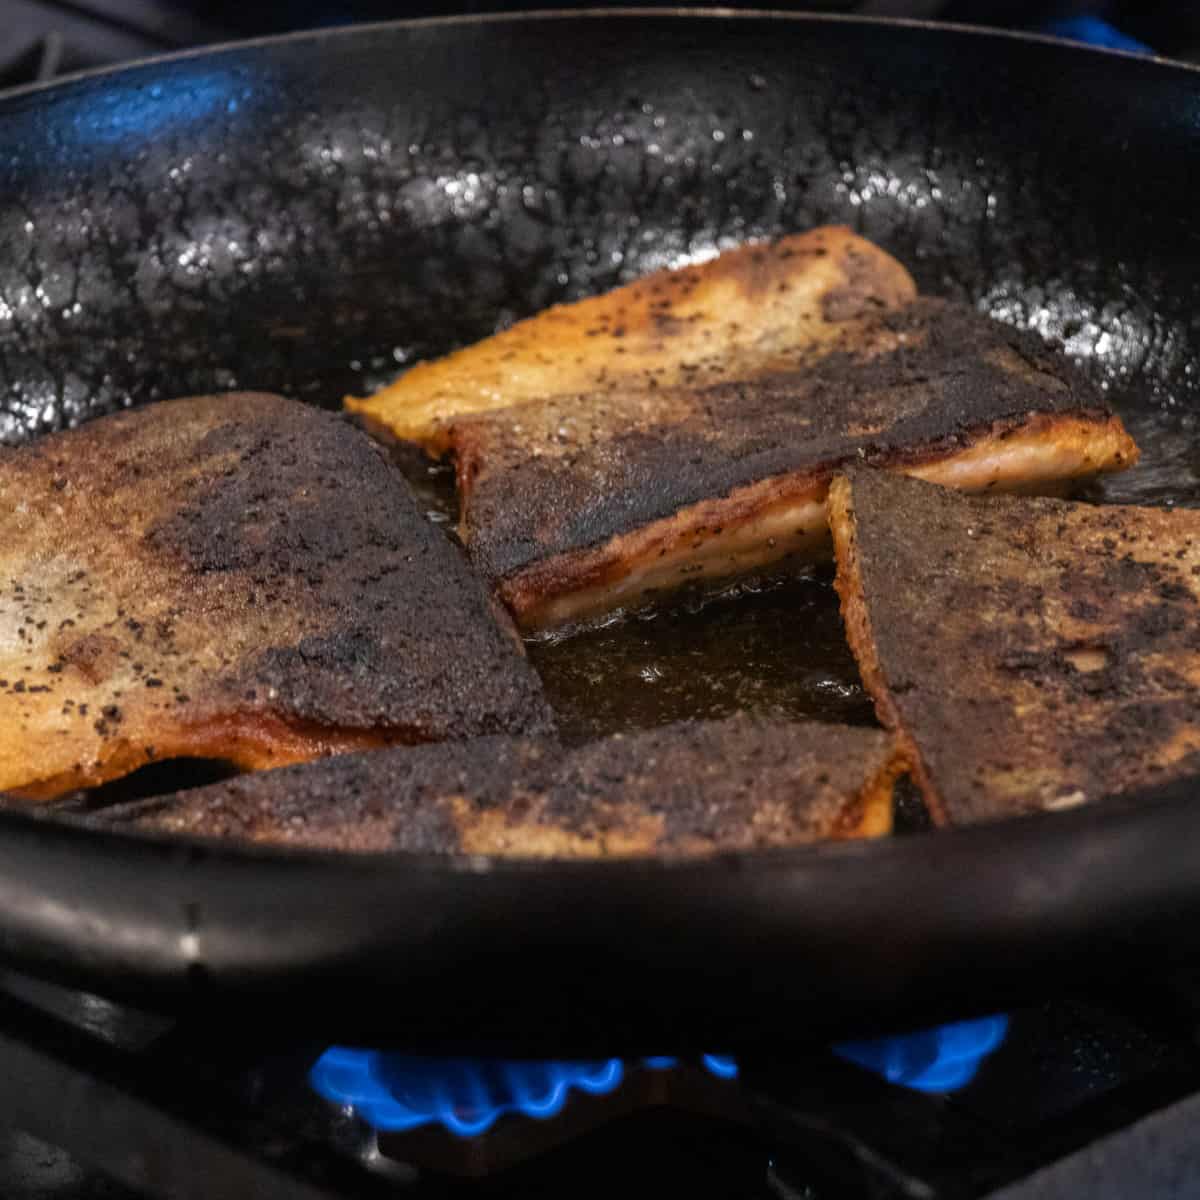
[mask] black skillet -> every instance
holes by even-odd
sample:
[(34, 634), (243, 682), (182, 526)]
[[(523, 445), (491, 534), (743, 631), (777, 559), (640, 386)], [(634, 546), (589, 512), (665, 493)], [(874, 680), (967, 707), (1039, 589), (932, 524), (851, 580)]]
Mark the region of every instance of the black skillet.
[[(134, 402), (234, 387), (268, 388), (326, 404), (389, 376), (403, 362), (481, 336), (501, 322), (732, 240), (844, 220), (913, 267), (922, 286), (1060, 337), (1103, 378), (1147, 450), (1148, 464), (1107, 493), (1188, 501), (1200, 458), (1188, 429), (1200, 408), (1200, 233), (1194, 184), (1200, 160), (1200, 75), (1186, 68), (1030, 39), (929, 26), (793, 17), (657, 12), (409, 23), (269, 40), (13, 93), (0, 101), (0, 438), (15, 441)], [(7, 963), (159, 1007), (228, 1008), (239, 1029), (517, 1050), (721, 1048), (961, 1016), (1091, 975), (1122, 975), (1200, 950), (1200, 803), (1183, 789), (971, 830), (689, 863), (538, 864), (286, 854), (130, 840), (8, 815), (0, 817), (0, 948)]]

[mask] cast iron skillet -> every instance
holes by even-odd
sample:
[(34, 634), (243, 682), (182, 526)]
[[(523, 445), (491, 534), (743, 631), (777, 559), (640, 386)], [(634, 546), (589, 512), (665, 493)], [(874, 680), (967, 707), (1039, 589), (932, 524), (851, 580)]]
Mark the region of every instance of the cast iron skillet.
[[(845, 220), (904, 259), (926, 290), (970, 299), (998, 315), (1063, 337), (1177, 462), (1200, 401), (1200, 235), (1193, 182), (1200, 145), (1200, 75), (1178, 66), (967, 30), (849, 20), (659, 12), (409, 23), (264, 41), (23, 91), (0, 101), (0, 438), (18, 440), (131, 403), (234, 387), (266, 388), (329, 404), (396, 370), (398, 363), (481, 336), (503, 321), (721, 242)], [(11, 815), (0, 817), (0, 951), (11, 964), (158, 1007), (228, 1007), (243, 1030), (300, 1023), (313, 1036), (531, 1051), (710, 1049), (920, 1022), (992, 1008), (1063, 981), (1182, 956), (1200, 948), (1200, 803), (1179, 787), (1171, 793), (964, 831), (688, 863), (515, 864), (472, 859), (358, 858), (190, 846), (96, 834)]]

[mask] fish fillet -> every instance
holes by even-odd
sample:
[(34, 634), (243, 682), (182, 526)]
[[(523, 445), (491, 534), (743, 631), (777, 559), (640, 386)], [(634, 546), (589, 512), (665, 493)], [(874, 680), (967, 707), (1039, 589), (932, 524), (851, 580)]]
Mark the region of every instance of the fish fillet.
[(632, 736), (618, 736), (569, 750), (546, 738), (489, 737), (468, 742), (347, 756), (258, 774), (99, 812), (90, 824), (342, 850), (490, 854), (538, 858), (587, 858), (649, 854), (689, 855), (886, 834), (891, 828), (893, 782), (905, 765), (888, 734), (879, 730), (805, 723), (765, 722), (742, 716), (719, 722), (685, 722)]
[(1096, 390), (1041, 340), (940, 300), (919, 300), (854, 323), (806, 363), (738, 382), (533, 400), (506, 409), (452, 418), (445, 429), (456, 456), (462, 538), (483, 575), (524, 628), (548, 627), (641, 602), (683, 584), (753, 571), (794, 555), (827, 555), (826, 491), (831, 474), (851, 461), (885, 466), (970, 490), (1047, 490), (1077, 477), (1124, 468), (1137, 460), (1137, 447)]
[(837, 584), (849, 639), (882, 722), (901, 736), (932, 815), (938, 823), (967, 824), (1030, 811), (1071, 807), (1091, 800), (1200, 774), (1200, 512), (1128, 507), (1100, 507), (1049, 499), (970, 497), (922, 482), (877, 472), (857, 471), (834, 482), (829, 502), (838, 562)]
[(425, 519), (402, 477), (367, 437), (340, 418), (277, 397), (249, 394), (172, 401), (116, 415), (17, 449), (0, 450), (0, 789), (41, 798), (110, 780), (154, 760), (182, 756), (218, 757), (248, 768), (272, 766), (348, 749), (489, 733), (539, 732), (551, 724), (539, 685), (514, 636), (459, 551)]
[(552, 395), (589, 394), (740, 379), (780, 365), (834, 338), (869, 313), (912, 300), (917, 291), (906, 269), (880, 249), (842, 227), (827, 227), (766, 244), (740, 246), (698, 266), (658, 272), (600, 296), (549, 309), (479, 343), (435, 361), (414, 366), (395, 383), (367, 399), (347, 398), (346, 404), (372, 426), (441, 454), (450, 446), (446, 425), (448, 418), (493, 410)]

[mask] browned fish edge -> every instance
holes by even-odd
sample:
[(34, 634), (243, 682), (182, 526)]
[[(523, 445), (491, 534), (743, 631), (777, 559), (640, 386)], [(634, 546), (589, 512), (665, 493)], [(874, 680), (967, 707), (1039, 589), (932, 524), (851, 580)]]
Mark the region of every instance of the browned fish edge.
[[(537, 369), (553, 361), (569, 379), (557, 379), (543, 394), (610, 389), (623, 379), (623, 386), (656, 386), (663, 381), (649, 376), (636, 384), (637, 373), (622, 368), (632, 347), (655, 353), (669, 368), (698, 369), (715, 354), (740, 360), (755, 357), (752, 346), (735, 336), (728, 345), (706, 345), (702, 355), (695, 346), (681, 359), (678, 343), (696, 329), (697, 314), (687, 309), (697, 296), (729, 283), (746, 308), (745, 319), (728, 325), (730, 332), (752, 327), (766, 336), (786, 328), (816, 344), (801, 322), (810, 319), (822, 326), (840, 326), (909, 302), (916, 296), (916, 285), (905, 267), (880, 247), (841, 225), (825, 226), (735, 246), (702, 263), (660, 269), (601, 293), (548, 307), (507, 328), (439, 357), (414, 364), (392, 383), (364, 398), (345, 396), (344, 403), (374, 435), (417, 443), (436, 458), (452, 449), (448, 421), (530, 400), (524, 389), (506, 389), (501, 379), (490, 378), (514, 359), (527, 361)], [(839, 277), (812, 299), (810, 312), (785, 324), (754, 325), (769, 309), (764, 298), (790, 292), (814, 262)], [(481, 376), (489, 394), (481, 397)]]
[[(686, 722), (629, 736), (617, 736), (572, 749), (546, 738), (487, 737), (467, 742), (342, 757), (254, 775), (92, 812), (61, 804), (57, 814), (99, 828), (345, 852), (465, 854), (528, 858), (691, 858), (726, 852), (885, 836), (892, 830), (894, 784), (909, 765), (892, 735), (877, 729), (757, 720), (743, 715), (716, 722)], [(681, 769), (693, 762), (698, 774), (692, 783), (675, 776), (664, 789), (655, 784), (653, 762), (664, 754)], [(789, 775), (815, 776), (811, 808), (781, 818), (800, 782)], [(765, 826), (754, 833), (761, 806), (754, 789), (756, 755), (768, 755), (760, 785), (767, 788)], [(727, 752), (733, 755), (732, 774), (721, 780), (712, 773)], [(836, 779), (821, 774), (823, 752)], [(783, 753), (794, 737), (796, 758)]]
[(863, 685), (872, 698), (879, 722), (893, 734), (934, 823), (939, 826), (947, 826), (949, 818), (943, 800), (926, 767), (917, 742), (902, 720), (885, 680), (876, 649), (877, 644), (872, 627), (857, 558), (857, 525), (851, 482), (844, 474), (833, 480), (829, 488), (828, 508), (836, 561), (835, 588), (838, 594), (846, 636), (858, 666)]
[(847, 806), (836, 824), (832, 840), (848, 840), (874, 838), (891, 835), (894, 825), (894, 793), (897, 782), (911, 771), (909, 751), (901, 739), (895, 738), (893, 755), (876, 773), (867, 779), (858, 797)]
[(97, 787), (122, 777), (150, 763), (180, 758), (201, 759), (223, 762), (244, 771), (260, 771), (345, 753), (374, 750), (396, 745), (417, 745), (431, 740), (415, 728), (356, 729), (331, 727), (318, 722), (290, 721), (264, 713), (216, 713), (209, 719), (163, 730), (150, 757), (144, 748), (127, 739), (100, 762), (77, 765), (76, 769), (34, 781), (25, 786), (8, 789), (5, 794), (22, 800), (47, 801), (66, 793)]
[[(562, 598), (611, 588), (627, 575), (629, 563), (663, 558), (712, 531), (747, 525), (789, 505), (824, 503), (830, 480), (846, 463), (831, 463), (827, 467), (774, 476), (736, 489), (728, 495), (687, 506), (671, 516), (613, 537), (600, 545), (551, 556), (496, 582), (496, 594), (525, 630), (551, 627), (587, 614), (572, 611), (564, 617), (556, 611)], [(943, 440), (860, 460), (868, 465), (910, 473), (936, 480), (963, 461), (1023, 435), (1036, 439), (1078, 436), (1109, 440), (1115, 448), (1111, 462), (1096, 465), (1102, 470), (1122, 470), (1136, 463), (1140, 452), (1118, 417), (1106, 408), (1071, 412), (1039, 413), (954, 433)], [(760, 566), (797, 553), (806, 558), (828, 557), (827, 527), (804, 531), (791, 546), (781, 545), (779, 554), (766, 557)], [(988, 482), (982, 490), (1019, 490), (1022, 481), (1015, 479), (1010, 487), (997, 487), (997, 481)], [(688, 583), (686, 563), (680, 583)], [(1070, 483), (1069, 478), (1058, 481), (1061, 487)]]

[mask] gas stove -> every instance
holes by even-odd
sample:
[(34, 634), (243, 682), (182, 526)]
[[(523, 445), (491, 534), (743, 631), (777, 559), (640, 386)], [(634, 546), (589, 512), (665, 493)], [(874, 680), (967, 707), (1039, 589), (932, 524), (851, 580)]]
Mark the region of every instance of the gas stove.
[(340, 1046), (271, 1044), (268, 1031), (179, 1022), (9, 973), (0, 989), (0, 1194), (8, 1200), (156, 1197), (422, 1198), (435, 1196), (608, 1197), (615, 1192), (788, 1200), (945, 1200), (1155, 1196), (1155, 1200), (1200, 1195), (1200, 1049), (1200, 970), (1138, 983), (1126, 996), (1062, 996), (1030, 1008), (899, 1036), (827, 1046), (798, 1043), (774, 1051), (552, 1062), (427, 1058), (407, 1052)]
[[(0, 974), (0, 1196), (5, 1200), (127, 1200), (132, 1197), (287, 1197), (291, 1200), (434, 1196), (609, 1197), (615, 1192), (788, 1200), (949, 1200), (1200, 1196), (1200, 974), (1199, 970), (1131, 981), (1124, 992), (1048, 997), (1042, 1005), (887, 1038), (828, 1045), (803, 1042), (734, 1054), (718, 1046), (660, 1056), (628, 1055), (617, 1045), (606, 1060), (541, 1062), (426, 1058), (401, 1050), (323, 1044), (276, 1044), (262, 1028), (172, 1019), (13, 974)], [(207, 6), (140, 0), (0, 0), (0, 87), (270, 29), (396, 13), (377, 4)], [(1134, 31), (1177, 54), (1200, 38), (1195, 6), (1177, 5), (1178, 42), (1159, 4), (1159, 25)], [(1119, 5), (1099, 6), (1120, 25), (1058, 13), (1058, 31), (1102, 40), (1122, 34)], [(817, 5), (890, 14), (968, 17), (962, 4)], [(1019, 6), (1026, 26), (1073, 5)]]

